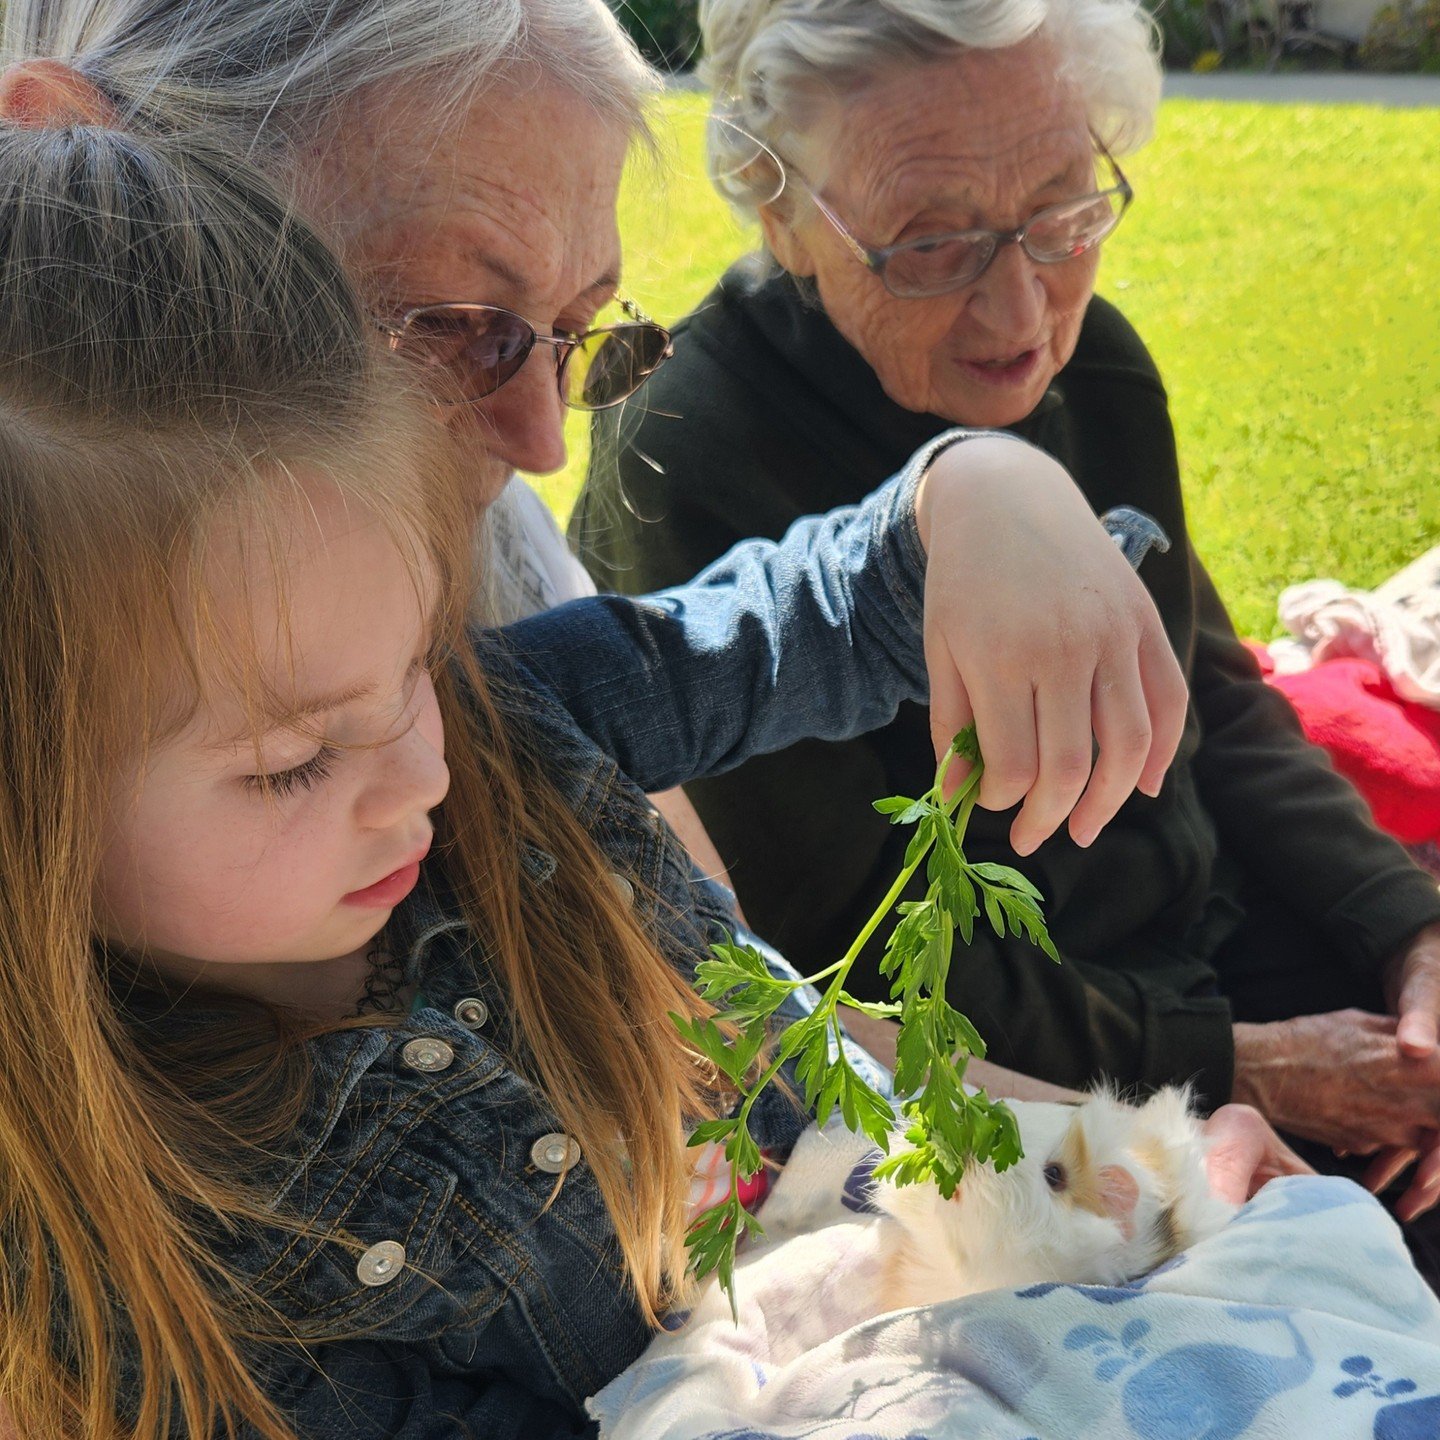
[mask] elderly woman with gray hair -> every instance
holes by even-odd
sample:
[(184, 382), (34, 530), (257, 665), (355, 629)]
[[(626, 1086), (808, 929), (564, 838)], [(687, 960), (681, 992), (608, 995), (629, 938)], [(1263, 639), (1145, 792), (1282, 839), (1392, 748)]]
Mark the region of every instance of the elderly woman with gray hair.
[[(1423, 1154), (1398, 1213), (1412, 1219), (1440, 1195), (1440, 1062), (1435, 1039), (1440, 990), (1440, 900), (1434, 883), (1374, 826), (1356, 793), (1303, 738), (1283, 699), (1263, 686), (1187, 536), (1167, 394), (1149, 354), (1120, 311), (1094, 293), (1102, 245), (1134, 198), (1119, 160), (1149, 137), (1161, 87), (1153, 24), (1135, 0), (702, 0), (711, 172), (728, 200), (763, 227), (765, 250), (738, 262), (674, 332), (676, 357), (630, 414), (598, 423), (590, 475), (572, 529), (601, 585), (642, 591), (686, 577), (742, 536), (780, 534), (796, 515), (861, 499), (918, 445), (954, 424), (1008, 429), (1065, 464), (1096, 511), (1129, 504), (1153, 517), (1170, 541), (1140, 568), (1190, 683), (1192, 702), (1178, 759), (1158, 796), (1135, 795), (1093, 846), (1056, 835), (1028, 858), (1065, 961), (1058, 970), (1025, 942), (981, 939), (952, 971), (953, 1000), (975, 1018), (1000, 1062), (1071, 1087), (1107, 1078), (1129, 1087), (1193, 1081), (1207, 1105), (1243, 1097), (1283, 1130), (1341, 1152), (1377, 1155), (1366, 1178), (1379, 1189)], [(906, 837), (868, 809), (875, 797), (912, 791), (930, 762), (928, 717), (916, 707), (879, 732), (849, 744), (807, 743), (691, 788), (752, 921), (806, 965), (837, 957), (896, 873)], [(971, 856), (1012, 863), (1036, 843), (994, 813), (973, 817)], [(1089, 736), (1071, 717), (1067, 752), (1078, 765)], [(1047, 617), (1062, 635), (1077, 622), (1061, 607)], [(870, 999), (884, 991), (871, 955)]]

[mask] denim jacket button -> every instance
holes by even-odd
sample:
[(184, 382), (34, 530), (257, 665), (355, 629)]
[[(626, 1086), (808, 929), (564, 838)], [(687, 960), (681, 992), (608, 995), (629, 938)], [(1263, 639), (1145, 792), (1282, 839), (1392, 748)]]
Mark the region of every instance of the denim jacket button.
[(623, 903), (627, 905), (633, 905), (635, 897), (635, 888), (630, 879), (618, 871), (611, 871), (608, 875), (608, 880)]
[(406, 1043), (401, 1052), (402, 1063), (408, 1068), (425, 1073), (443, 1071), (454, 1062), (454, 1050), (445, 1040), (432, 1037), (420, 1037)]
[(573, 1138), (563, 1133), (555, 1132), (540, 1137), (531, 1147), (531, 1159), (537, 1169), (550, 1174), (563, 1174), (575, 1166), (581, 1158), (581, 1147)]
[(465, 997), (456, 1002), (453, 1008), (453, 1013), (456, 1019), (461, 1025), (470, 1030), (478, 1030), (487, 1023), (489, 1016), (488, 1005), (479, 997)]
[(357, 1276), (362, 1284), (371, 1287), (381, 1286), (389, 1283), (401, 1273), (406, 1259), (406, 1252), (403, 1245), (395, 1241), (382, 1241), (370, 1247), (359, 1257), (356, 1268)]

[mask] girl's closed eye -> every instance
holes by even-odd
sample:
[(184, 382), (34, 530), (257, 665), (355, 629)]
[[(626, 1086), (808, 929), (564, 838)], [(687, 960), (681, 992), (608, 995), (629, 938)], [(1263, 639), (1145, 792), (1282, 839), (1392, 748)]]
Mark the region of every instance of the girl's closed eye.
[(339, 752), (338, 748), (325, 741), (313, 757), (297, 765), (279, 771), (243, 776), (242, 782), (251, 793), (288, 796), (298, 789), (310, 790), (330, 777)]

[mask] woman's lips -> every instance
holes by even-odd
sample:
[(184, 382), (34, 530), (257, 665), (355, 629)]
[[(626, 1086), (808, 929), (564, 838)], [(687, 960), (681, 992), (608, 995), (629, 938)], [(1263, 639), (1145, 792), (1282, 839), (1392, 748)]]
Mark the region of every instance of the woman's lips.
[(957, 363), (962, 371), (976, 383), (998, 389), (1026, 386), (1032, 381), (1040, 363), (1040, 349), (1030, 348), (1006, 360), (971, 360), (961, 359)]
[(413, 889), (418, 881), (421, 861), (424, 855), (423, 851), (420, 856), (385, 876), (373, 884), (342, 897), (342, 903), (364, 908), (393, 908)]

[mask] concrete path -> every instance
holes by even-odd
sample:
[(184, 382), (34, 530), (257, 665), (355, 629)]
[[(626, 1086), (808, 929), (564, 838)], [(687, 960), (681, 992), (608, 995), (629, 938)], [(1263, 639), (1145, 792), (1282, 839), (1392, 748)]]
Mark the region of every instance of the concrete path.
[(1216, 100), (1237, 100), (1263, 103), (1360, 104), (1407, 108), (1440, 107), (1440, 75), (1390, 75), (1344, 72), (1279, 74), (1257, 73), (1212, 73), (1205, 76), (1173, 71), (1165, 76), (1163, 96)]

